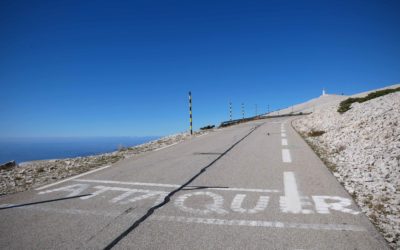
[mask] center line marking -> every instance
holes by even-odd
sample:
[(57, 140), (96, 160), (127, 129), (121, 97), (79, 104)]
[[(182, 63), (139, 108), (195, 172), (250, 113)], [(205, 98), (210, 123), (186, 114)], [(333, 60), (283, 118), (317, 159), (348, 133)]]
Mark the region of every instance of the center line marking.
[(286, 133), (281, 133), (281, 137), (286, 137)]
[(285, 203), (285, 208), (287, 212), (295, 213), (299, 213), (302, 210), (300, 197), (297, 186), (295, 177), (293, 172), (284, 172), (284, 183)]
[(282, 139), (282, 146), (287, 146), (288, 144), (288, 143), (287, 139)]
[(282, 149), (282, 161), (285, 163), (291, 163), (292, 161), (290, 151), (289, 149)]

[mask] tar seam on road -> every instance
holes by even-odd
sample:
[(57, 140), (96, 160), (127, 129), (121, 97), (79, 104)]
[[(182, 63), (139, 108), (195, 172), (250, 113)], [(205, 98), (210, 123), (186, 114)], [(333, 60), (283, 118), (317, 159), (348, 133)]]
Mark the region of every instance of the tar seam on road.
[(235, 143), (219, 156), (214, 160), (206, 166), (202, 168), (199, 172), (186, 182), (178, 188), (172, 191), (165, 197), (163, 202), (152, 207), (142, 217), (137, 220), (128, 228), (123, 232), (104, 248), (104, 250), (108, 250), (113, 248), (117, 244), (132, 231), (136, 228), (150, 216), (154, 213), (154, 211), (162, 207), (169, 202), (172, 196), (186, 187), (202, 174), (210, 167), (219, 160), (237, 145), (241, 142), (251, 134), (259, 127), (265, 123), (255, 126), (248, 134), (247, 134), (242, 138)]
[(61, 198), (49, 200), (34, 202), (22, 204), (15, 204), (8, 206), (4, 207), (0, 207), (0, 210), (15, 208), (20, 207), (33, 205), (46, 203), (51, 202), (60, 201), (70, 199), (78, 198), (88, 196), (93, 194), (83, 194), (85, 195), (80, 195), (68, 197)]

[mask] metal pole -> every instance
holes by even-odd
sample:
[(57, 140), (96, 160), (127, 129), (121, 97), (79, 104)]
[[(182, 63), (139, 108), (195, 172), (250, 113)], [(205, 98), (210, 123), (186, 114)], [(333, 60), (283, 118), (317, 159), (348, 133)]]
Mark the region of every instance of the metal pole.
[(191, 91), (189, 91), (189, 106), (190, 122), (190, 132), (191, 136), (193, 134), (192, 123), (192, 98)]
[(241, 106), (242, 110), (242, 118), (243, 120), (245, 115), (244, 110), (244, 105), (242, 102)]
[(229, 102), (229, 109), (230, 117), (230, 121), (232, 121), (232, 104), (233, 103)]

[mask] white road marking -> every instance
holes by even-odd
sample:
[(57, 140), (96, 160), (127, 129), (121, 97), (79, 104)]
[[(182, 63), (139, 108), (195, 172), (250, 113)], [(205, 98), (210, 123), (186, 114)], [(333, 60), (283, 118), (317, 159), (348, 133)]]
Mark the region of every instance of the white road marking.
[(282, 146), (287, 146), (288, 144), (288, 143), (287, 139), (282, 139)]
[[(88, 216), (86, 215), (102, 216), (111, 217), (115, 217), (121, 214), (121, 212), (116, 211), (92, 210), (72, 209), (61, 208), (57, 208), (48, 206), (40, 205), (37, 205), (33, 206), (27, 206), (15, 208), (18, 209), (29, 210), (47, 212), (64, 214), (77, 215)], [(136, 217), (140, 215), (137, 214), (129, 213), (129, 215)]]
[[(105, 180), (93, 180), (83, 179), (73, 180), (77, 182), (100, 183), (105, 184), (118, 184), (123, 185), (144, 186), (163, 187), (172, 188), (176, 188), (180, 187), (180, 185), (172, 184), (162, 184), (152, 183), (132, 182), (113, 181)], [(282, 191), (275, 189), (257, 189), (237, 188), (216, 188), (210, 187), (209, 189), (215, 190), (226, 191), (236, 191), (251, 192), (272, 193), (278, 193)], [(191, 186), (186, 187), (190, 189)]]
[(43, 191), (39, 192), (40, 195), (50, 193), (62, 191), (65, 192), (69, 192), (69, 195), (65, 196), (68, 197), (76, 196), (78, 195), (89, 187), (89, 185), (87, 184), (73, 184), (75, 185), (64, 186), (59, 188), (48, 190)]
[(299, 195), (296, 182), (295, 177), (293, 172), (284, 172), (284, 192), (285, 194), (284, 199), (285, 207), (284, 212), (299, 213), (300, 213), (301, 209), (300, 195)]
[(106, 166), (89, 171), (72, 177), (62, 180), (58, 182), (53, 183), (34, 189), (38, 191), (41, 190), (46, 189), (53, 186), (69, 181), (74, 179), (79, 178), (86, 175), (102, 170), (110, 167), (112, 165), (108, 165)]
[[(92, 187), (97, 190), (90, 195), (79, 198), (82, 200), (87, 200), (109, 191), (114, 191), (123, 192), (123, 193), (113, 198), (110, 202), (114, 203), (118, 203), (125, 204), (142, 200), (149, 198), (158, 197), (155, 202), (155, 205), (161, 203), (168, 194), (168, 192), (162, 191), (153, 190), (133, 189), (119, 187), (99, 186)], [(70, 197), (78, 195), (89, 188), (89, 184), (76, 184), (72, 185), (63, 187), (39, 192), (39, 194), (44, 194), (56, 192), (70, 192), (66, 197)], [(132, 195), (140, 193), (141, 195), (133, 197), (127, 198)]]
[[(153, 221), (179, 222), (184, 223), (191, 223), (215, 225), (230, 226), (247, 226), (256, 227), (279, 228), (305, 229), (318, 230), (350, 231), (357, 232), (364, 232), (367, 230), (361, 226), (345, 224), (316, 224), (296, 223), (276, 221), (250, 220), (228, 220), (213, 218), (190, 217), (176, 216), (154, 215), (148, 218)], [(124, 212), (116, 211), (92, 210), (73, 209), (57, 208), (37, 205), (38, 206), (31, 206), (19, 207), (15, 209), (29, 210), (47, 212), (85, 216), (89, 215), (98, 216), (115, 217), (122, 214)], [(131, 213), (123, 215), (130, 217), (138, 217), (140, 214)]]
[(145, 199), (155, 197), (159, 197), (155, 200), (154, 205), (157, 205), (164, 201), (165, 198), (168, 194), (168, 192), (158, 191), (152, 191), (148, 192), (147, 190), (147, 194), (142, 195), (137, 197), (135, 197), (126, 201), (121, 202), (121, 204), (127, 204), (130, 202), (134, 202)]
[(126, 185), (143, 186), (162, 187), (175, 188), (180, 187), (180, 185), (172, 184), (163, 184), (151, 183), (133, 182), (116, 181), (104, 180), (96, 180), (82, 179), (74, 180), (74, 181), (79, 182), (97, 183), (108, 184), (117, 184)]
[[(223, 207), (224, 200), (222, 196), (211, 192), (196, 192), (192, 193), (188, 193), (180, 196), (175, 200), (174, 204), (180, 209), (185, 212), (193, 213), (198, 214), (205, 215), (215, 212), (213, 213), (221, 214), (225, 214), (229, 213), (221, 207)], [(209, 204), (205, 204), (202, 208), (196, 208), (188, 207), (185, 203), (186, 199), (187, 199), (193, 196), (207, 196), (213, 200), (213, 202)]]
[(255, 207), (251, 209), (248, 209), (242, 208), (242, 204), (246, 196), (246, 194), (237, 194), (232, 201), (231, 205), (231, 209), (235, 212), (244, 213), (254, 214), (258, 212), (263, 211), (267, 208), (268, 204), (269, 198), (268, 196), (260, 196)]
[[(280, 209), (283, 213), (306, 214), (310, 214), (315, 212), (309, 209), (304, 209), (304, 207), (311, 207), (315, 204), (316, 212), (320, 214), (331, 214), (330, 210), (356, 215), (360, 212), (349, 208), (352, 204), (352, 200), (346, 198), (335, 196), (312, 196), (314, 203), (310, 202), (310, 196), (300, 196), (297, 186), (294, 174), (293, 172), (284, 172), (284, 187), (285, 195), (280, 197), (279, 201)], [(123, 204), (131, 203), (147, 199), (154, 199), (156, 205), (162, 202), (168, 194), (168, 191), (135, 189), (111, 186), (97, 186), (91, 187), (86, 183), (77, 184), (40, 191), (39, 194), (46, 194), (56, 192), (67, 192), (66, 197), (79, 195), (90, 188), (97, 189), (88, 196), (80, 197), (79, 200), (86, 200), (98, 196), (102, 199), (107, 198), (103, 193), (111, 193), (106, 196), (112, 196), (108, 202), (114, 203)], [(213, 212), (221, 214), (228, 213), (224, 208), (224, 199), (222, 195), (211, 192), (190, 192), (192, 190), (184, 190), (189, 192), (182, 195), (176, 198), (175, 205), (183, 211), (188, 212), (202, 214), (207, 214)], [(230, 207), (233, 212), (253, 214), (264, 210), (268, 207), (269, 197), (264, 195), (259, 195), (258, 200), (254, 208), (248, 209), (242, 207), (246, 194), (239, 193), (234, 196)], [(203, 196), (200, 202), (195, 202), (196, 206), (200, 206), (200, 208), (192, 208), (184, 204), (185, 200), (193, 196)], [(213, 199), (212, 203), (202, 204), (204, 197)], [(12, 206), (12, 204), (2, 204), (0, 207), (5, 207)], [(115, 196), (115, 191), (123, 193)], [(223, 191), (233, 191), (228, 188)]]
[(285, 196), (281, 196), (280, 199), (280, 205), (282, 212), (287, 213), (292, 213), (296, 214), (300, 213), (309, 214), (313, 212), (310, 210), (306, 210), (302, 208), (302, 201), (298, 190), (296, 181), (295, 176), (293, 172), (284, 172), (284, 188)]
[(284, 126), (282, 124), (281, 129), (281, 131), (284, 132), (286, 131)]
[(211, 218), (190, 217), (176, 216), (153, 216), (149, 218), (152, 220), (159, 221), (177, 222), (188, 223), (206, 224), (226, 226), (247, 226), (256, 227), (279, 228), (306, 229), (321, 230), (349, 231), (363, 232), (367, 230), (362, 227), (354, 225), (342, 224), (317, 224), (295, 223), (275, 221), (249, 220), (231, 220)]
[[(329, 209), (339, 211), (345, 213), (349, 213), (355, 215), (359, 214), (359, 211), (356, 211), (348, 208), (346, 208), (352, 204), (352, 201), (349, 199), (336, 196), (312, 196), (312, 197), (314, 201), (317, 212), (321, 214), (330, 214)], [(330, 202), (327, 201), (332, 201)]]
[(275, 189), (255, 189), (237, 188), (211, 188), (212, 190), (229, 191), (252, 192), (270, 193), (278, 193), (282, 191)]
[(116, 197), (114, 197), (111, 201), (112, 203), (116, 203), (121, 201), (132, 195), (137, 192), (139, 191), (135, 189), (129, 189), (122, 194)]
[(292, 161), (290, 151), (289, 149), (282, 149), (282, 161), (285, 163), (291, 163)]
[(286, 133), (281, 133), (281, 137), (284, 137), (282, 138), (286, 137)]
[[(132, 202), (132, 203), (137, 201), (142, 200), (149, 198), (158, 197), (155, 202), (155, 205), (160, 203), (168, 194), (167, 192), (163, 191), (148, 190), (138, 189), (133, 189), (117, 187), (96, 186), (95, 189), (99, 190), (93, 193), (89, 196), (81, 197), (82, 200), (89, 199), (108, 191), (115, 191), (124, 192), (116, 197), (115, 197), (110, 201), (113, 203), (117, 203), (126, 204)], [(138, 194), (136, 193), (140, 193), (143, 195), (136, 196), (131, 198), (127, 200), (125, 199), (127, 198), (133, 194)]]
[(157, 151), (168, 148), (175, 145), (179, 143), (180, 142), (176, 142), (174, 143), (173, 143), (169, 145), (159, 148), (158, 148), (153, 151)]

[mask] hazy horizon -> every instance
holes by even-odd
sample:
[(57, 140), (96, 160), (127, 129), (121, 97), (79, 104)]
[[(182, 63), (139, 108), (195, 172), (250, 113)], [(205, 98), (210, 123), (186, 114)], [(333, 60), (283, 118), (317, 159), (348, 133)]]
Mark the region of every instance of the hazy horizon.
[(93, 155), (98, 154), (115, 151), (122, 147), (129, 147), (134, 146), (154, 140), (160, 137), (145, 136), (147, 137), (96, 137), (52, 138), (28, 138), (26, 139), (22, 138), (7, 140), (0, 139), (0, 164), (9, 161), (14, 160), (19, 163), (28, 161), (37, 160), (68, 158)]

